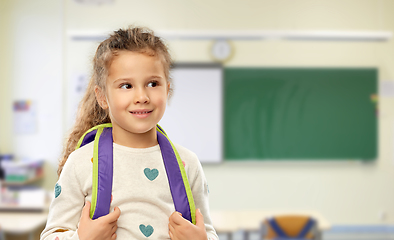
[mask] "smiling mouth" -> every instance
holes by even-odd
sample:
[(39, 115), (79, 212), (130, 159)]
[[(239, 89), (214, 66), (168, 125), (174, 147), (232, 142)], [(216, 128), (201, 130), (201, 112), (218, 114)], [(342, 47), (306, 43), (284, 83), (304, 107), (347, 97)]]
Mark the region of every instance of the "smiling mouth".
[(136, 114), (147, 114), (152, 112), (153, 110), (149, 111), (132, 111), (129, 113)]

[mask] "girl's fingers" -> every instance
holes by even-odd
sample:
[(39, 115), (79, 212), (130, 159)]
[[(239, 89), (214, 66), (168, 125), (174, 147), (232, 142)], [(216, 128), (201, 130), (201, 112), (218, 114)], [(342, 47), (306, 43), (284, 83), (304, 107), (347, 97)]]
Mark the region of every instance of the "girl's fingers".
[(171, 232), (175, 232), (175, 228), (169, 223), (168, 225), (170, 233)]
[(175, 240), (175, 239), (171, 231), (169, 231), (169, 233), (171, 240)]
[(81, 218), (90, 219), (90, 208), (91, 204), (88, 200), (87, 202), (86, 200), (85, 205), (82, 210), (81, 217)]
[(115, 232), (113, 235), (112, 233), (111, 239), (114, 240), (115, 240), (117, 236)]
[(184, 219), (183, 218), (180, 213), (176, 212), (173, 212), (171, 215), (169, 220), (171, 221), (169, 222), (173, 222), (176, 225), (180, 225)]
[(110, 213), (105, 216), (101, 217), (101, 219), (102, 219), (109, 223), (113, 223), (117, 221), (121, 213), (120, 209), (118, 208), (120, 207), (115, 207), (113, 212)]
[(118, 227), (119, 226), (115, 225), (112, 227), (112, 233), (115, 233)]
[(205, 230), (204, 218), (200, 210), (201, 209), (197, 209), (196, 214), (196, 225), (200, 227), (200, 228), (204, 228)]

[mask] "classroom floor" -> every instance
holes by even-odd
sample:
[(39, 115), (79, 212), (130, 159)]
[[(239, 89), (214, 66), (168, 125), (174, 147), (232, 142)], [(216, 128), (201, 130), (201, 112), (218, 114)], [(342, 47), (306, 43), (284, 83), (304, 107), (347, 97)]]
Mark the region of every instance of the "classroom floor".
[[(394, 240), (394, 233), (393, 229), (366, 229), (368, 230), (352, 229), (334, 228), (330, 231), (323, 233), (322, 240)], [(243, 231), (238, 231), (233, 234), (231, 240), (245, 240)], [(250, 232), (248, 240), (262, 240), (258, 232)], [(219, 240), (229, 240), (229, 238), (224, 234), (219, 234)]]
[[(333, 227), (330, 231), (324, 232), (322, 240), (394, 240), (394, 227), (385, 228), (379, 227), (365, 228), (359, 229), (361, 228)], [(29, 235), (6, 235), (4, 240), (25, 240), (29, 239)], [(245, 240), (243, 231), (238, 231), (233, 234), (231, 240)], [(250, 232), (248, 240), (261, 240), (259, 232)], [(218, 234), (220, 240), (229, 240), (225, 234)], [(41, 229), (35, 233), (34, 239), (39, 239), (40, 232), (44, 229)]]

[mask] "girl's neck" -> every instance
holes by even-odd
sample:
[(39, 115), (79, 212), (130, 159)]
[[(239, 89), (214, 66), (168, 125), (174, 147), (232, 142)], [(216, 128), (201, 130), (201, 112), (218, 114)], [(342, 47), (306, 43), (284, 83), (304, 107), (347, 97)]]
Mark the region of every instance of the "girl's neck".
[(116, 127), (114, 128), (113, 129), (113, 141), (117, 144), (128, 147), (133, 148), (147, 148), (152, 147), (158, 144), (157, 137), (156, 128), (153, 128), (147, 132), (143, 133), (134, 133), (123, 131), (119, 131)]

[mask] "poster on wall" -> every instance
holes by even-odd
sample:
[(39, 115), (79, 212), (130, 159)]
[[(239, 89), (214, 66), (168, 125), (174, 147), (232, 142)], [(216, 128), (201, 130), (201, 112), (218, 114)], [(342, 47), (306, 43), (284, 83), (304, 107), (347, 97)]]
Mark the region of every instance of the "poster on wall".
[(36, 105), (33, 101), (29, 100), (16, 100), (18, 101), (14, 101), (13, 105), (14, 131), (15, 134), (32, 134), (37, 132), (37, 122)]

